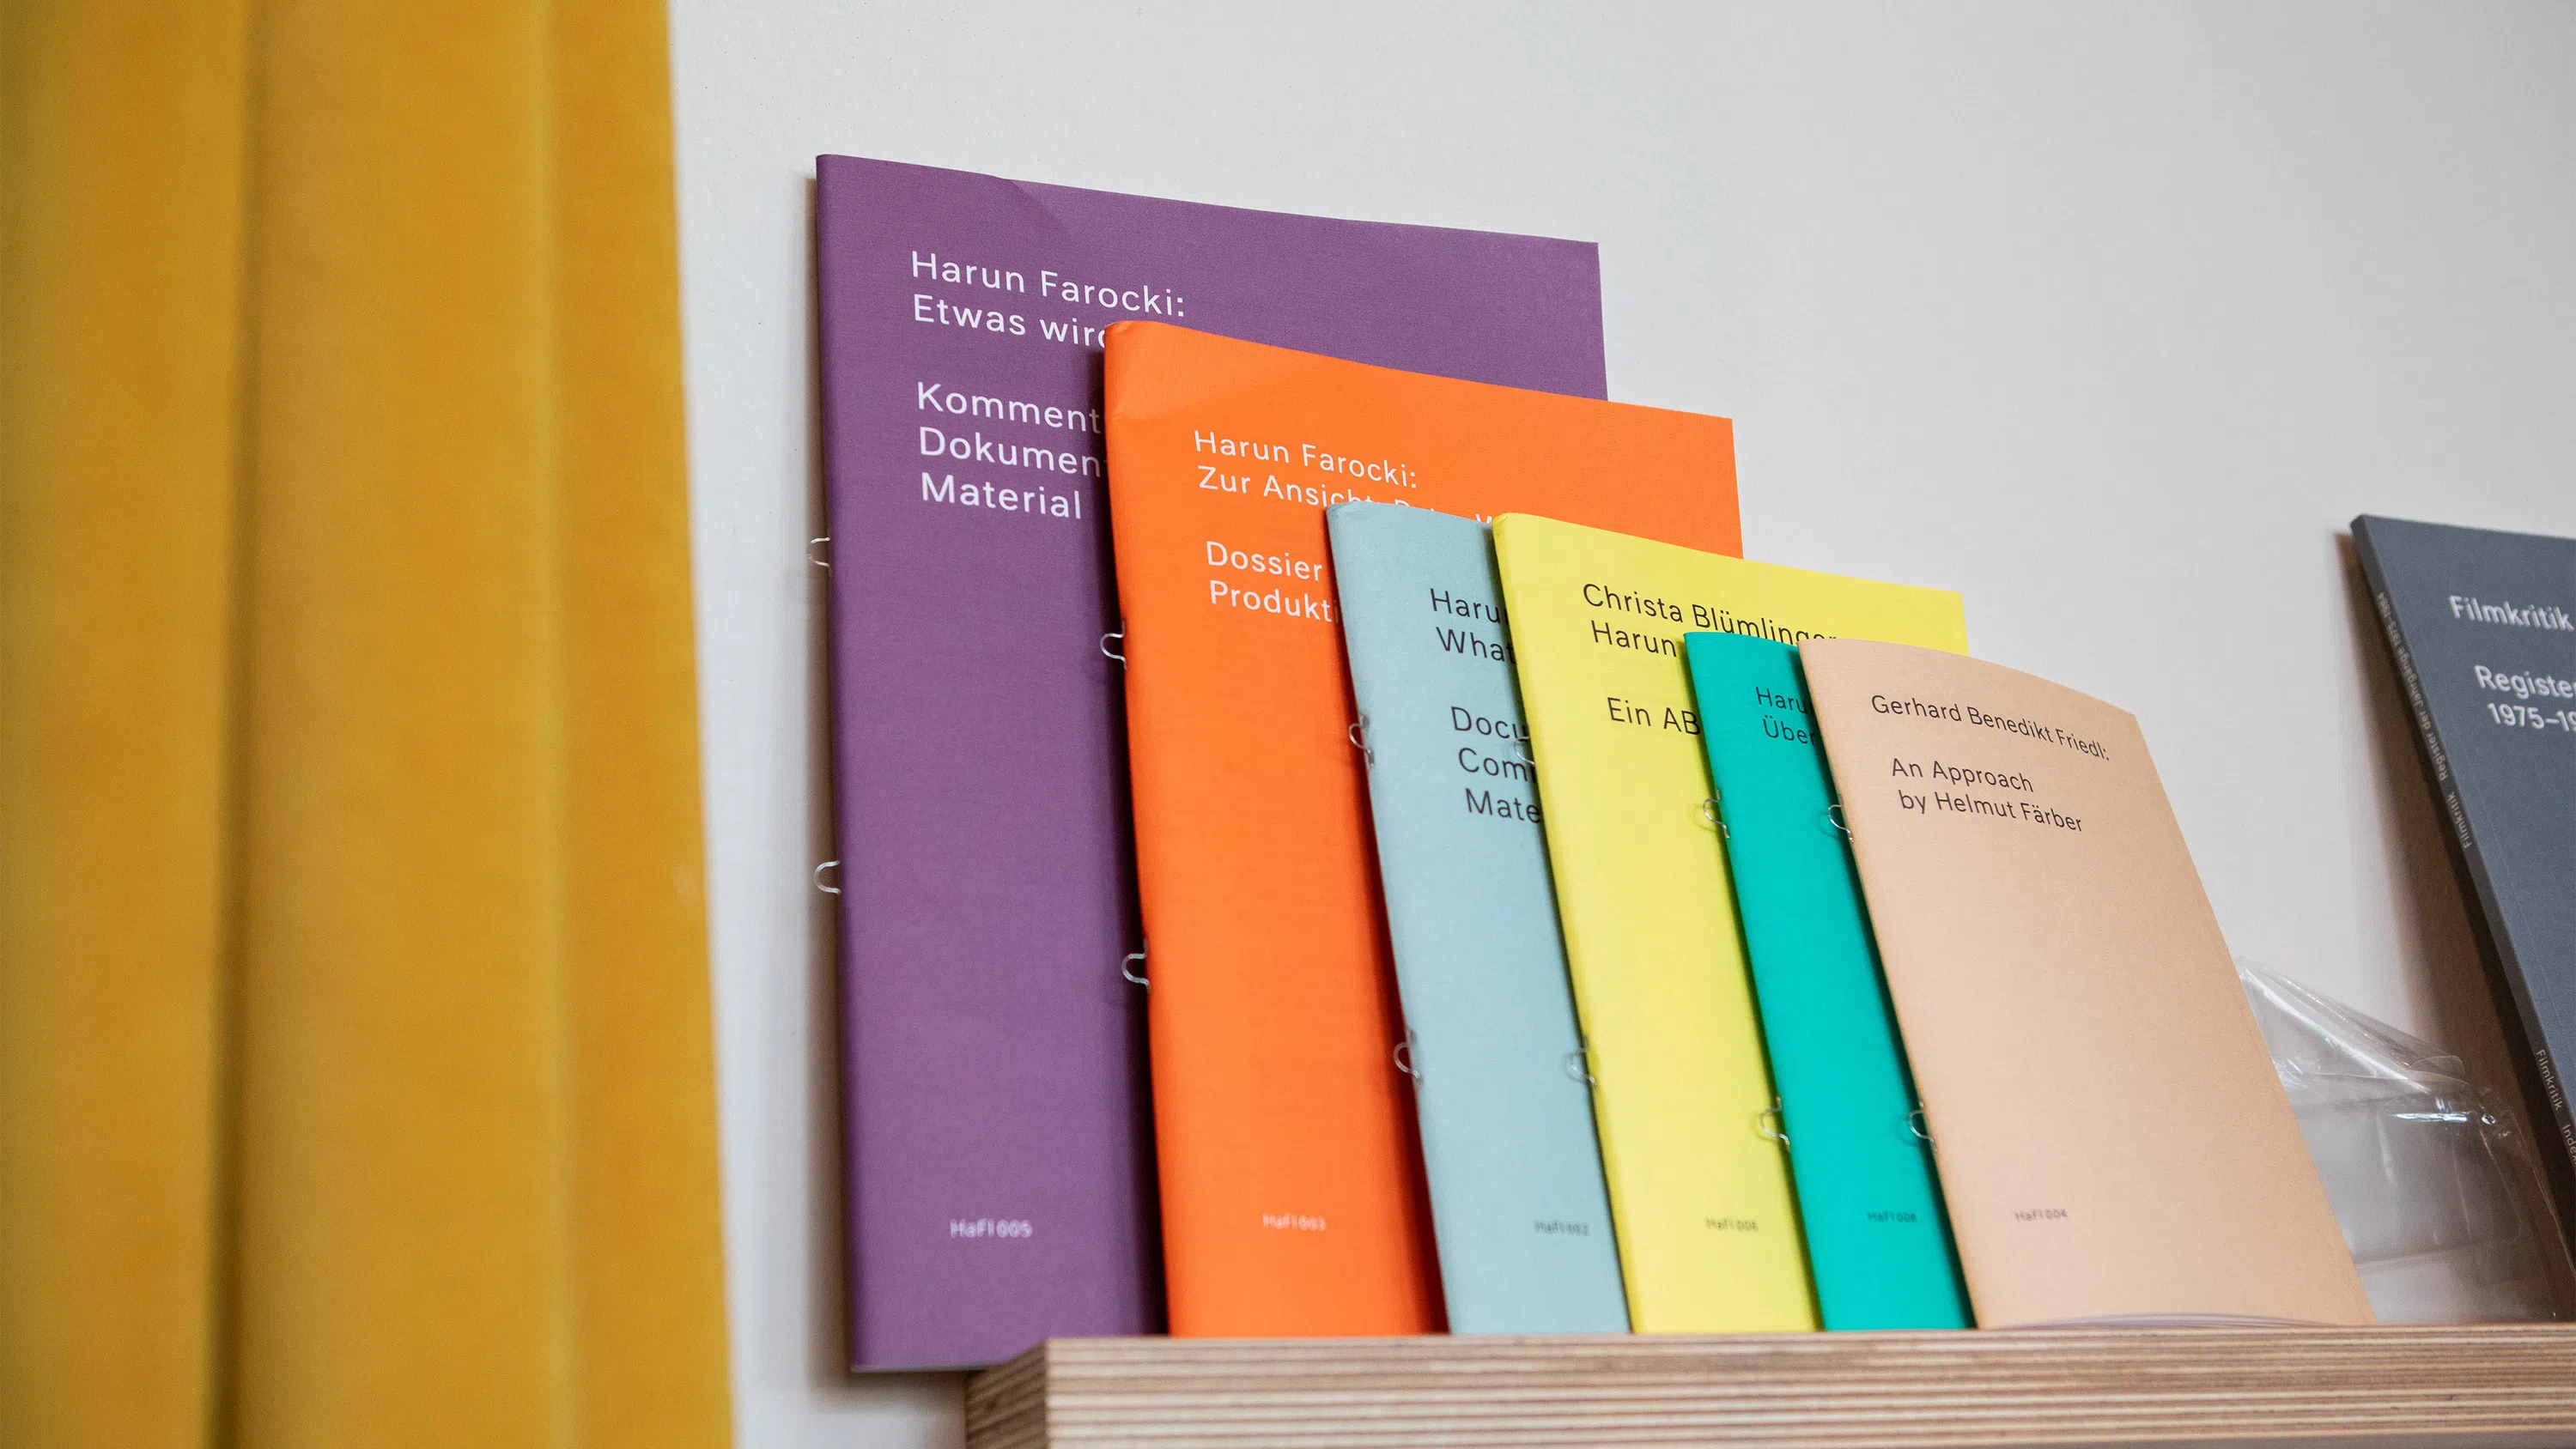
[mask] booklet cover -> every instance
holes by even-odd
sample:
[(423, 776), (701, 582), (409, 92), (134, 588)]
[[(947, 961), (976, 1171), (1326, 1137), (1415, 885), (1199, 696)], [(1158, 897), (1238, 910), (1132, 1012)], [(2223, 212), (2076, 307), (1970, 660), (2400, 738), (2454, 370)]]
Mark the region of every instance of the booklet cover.
[(1683, 657), (1682, 634), (1695, 628), (1791, 639), (1827, 634), (1897, 638), (1965, 650), (1959, 595), (1758, 563), (1543, 517), (1498, 517), (1494, 532), (1575, 994), (1595, 1076), (1600, 1135), (1633, 1323), (1642, 1332), (1728, 1332), (1815, 1328), (1815, 1310), (1712, 801), (1701, 729)]
[(2472, 912), (2507, 1032), (2518, 1039), (2527, 1100), (2554, 1118), (2542, 1129), (2556, 1202), (2571, 1233), (2576, 1233), (2576, 1116), (2562, 1071), (2576, 1049), (2576, 815), (2576, 540), (2363, 516), (2351, 524), (2357, 553), (2412, 713), (2419, 752), (2451, 828), (2449, 849)]
[(1108, 565), (1100, 377), (1103, 330), (1142, 316), (1392, 366), (1596, 397), (1604, 392), (1596, 251), (1589, 243), (1309, 218), (1038, 185), (931, 168), (825, 155), (817, 160), (817, 252), (829, 573), (853, 1366), (906, 1368), (994, 1363), (1052, 1335), (1139, 1333), (1162, 1323), (1140, 1011), (1119, 964), (1138, 944), (1129, 866), (1120, 671), (1101, 643), (1118, 625)]
[(1368, 807), (1403, 1018), (1447, 1320), (1452, 1333), (1624, 1332), (1628, 1319), (1542, 833), (1535, 781), (1510, 662), (1509, 636), (1487, 526), (1474, 520), (1384, 503), (1350, 502), (1327, 509), (1332, 565), (1366, 768)]
[(1828, 753), (1889, 988), (1932, 1136), (1961, 1265), (1982, 1328), (2089, 1322), (2370, 1324), (2371, 1309), (2136, 721), (2126, 711), (2028, 674), (1940, 651), (1832, 637), (1800, 645), (1810, 702)]
[(1712, 778), (1720, 833), (1773, 1078), (1820, 1315), (1826, 1329), (1931, 1329), (1971, 1327), (1940, 1197), (1927, 1131), (1921, 1123), (1794, 646), (1758, 635), (1694, 631), (1683, 638)]
[(1152, 1066), (1171, 1329), (1194, 1335), (1405, 1334), (1437, 1327), (1441, 1318), (1405, 1080), (1393, 1057), (1402, 1036), (1370, 856), (1362, 753), (1356, 748), (1324, 509), (1351, 500), (1394, 502), (1475, 517), (1510, 508), (1548, 508), (1723, 550), (1738, 546), (1731, 426), (1722, 419), (1462, 382), (1215, 337), (1156, 322), (1114, 327), (1106, 359), (1112, 514), (1125, 643), (1139, 883), (1150, 953)]

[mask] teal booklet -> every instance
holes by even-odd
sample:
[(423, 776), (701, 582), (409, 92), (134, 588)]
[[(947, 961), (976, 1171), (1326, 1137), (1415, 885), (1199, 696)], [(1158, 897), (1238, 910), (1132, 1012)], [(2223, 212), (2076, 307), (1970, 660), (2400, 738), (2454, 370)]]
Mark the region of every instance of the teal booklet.
[(1405, 1023), (1436, 1246), (1450, 1331), (1465, 1333), (1625, 1332), (1628, 1319), (1581, 1049), (1488, 528), (1475, 521), (1397, 505), (1352, 502), (1327, 510), (1349, 669), (1360, 719), (1352, 736), (1367, 751), (1369, 798), (1391, 946)]
[(1899, 1039), (1793, 645), (1752, 636), (1694, 631), (1684, 642), (1717, 795), (1714, 802), (1772, 1070), (1822, 1321), (1827, 1329), (1926, 1329), (1968, 1327), (1971, 1317)]

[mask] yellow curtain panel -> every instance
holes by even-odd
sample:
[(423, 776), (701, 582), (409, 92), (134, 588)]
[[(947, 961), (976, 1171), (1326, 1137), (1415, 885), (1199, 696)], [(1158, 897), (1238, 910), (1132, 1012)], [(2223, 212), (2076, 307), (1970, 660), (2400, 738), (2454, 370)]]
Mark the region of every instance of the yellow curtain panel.
[(13, 1449), (364, 1446), (713, 1446), (729, 1432), (682, 442), (667, 55), (659, 1), (14, 0), (0, 7), (0, 1444)]

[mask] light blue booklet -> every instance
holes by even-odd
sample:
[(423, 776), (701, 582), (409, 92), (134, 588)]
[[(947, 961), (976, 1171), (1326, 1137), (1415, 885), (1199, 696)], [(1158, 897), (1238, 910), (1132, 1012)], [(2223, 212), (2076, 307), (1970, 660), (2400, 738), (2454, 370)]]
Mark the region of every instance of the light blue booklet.
[(1895, 1022), (1840, 822), (1795, 647), (1763, 637), (1692, 631), (1684, 637), (1755, 996), (1775, 1083), (1820, 1314), (1828, 1330), (1970, 1327), (1968, 1306)]
[(1396, 975), (1406, 1022), (1437, 1253), (1453, 1333), (1619, 1332), (1629, 1324), (1529, 755), (1487, 526), (1470, 520), (1397, 505), (1352, 502), (1327, 510), (1345, 644), (1369, 765), (1370, 804)]

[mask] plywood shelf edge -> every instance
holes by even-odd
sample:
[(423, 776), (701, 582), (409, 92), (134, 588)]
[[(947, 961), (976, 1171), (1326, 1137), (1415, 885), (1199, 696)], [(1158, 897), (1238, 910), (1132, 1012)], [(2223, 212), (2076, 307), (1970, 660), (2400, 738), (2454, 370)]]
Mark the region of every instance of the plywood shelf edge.
[(1062, 1449), (1106, 1445), (1190, 1449), (1259, 1445), (1782, 1445), (1808, 1449), (2279, 1442), (2453, 1448), (2576, 1445), (2576, 1326), (2496, 1326), (2343, 1330), (2168, 1329), (1770, 1335), (1238, 1340), (1149, 1338), (1053, 1340), (969, 1381), (966, 1409), (967, 1449)]

